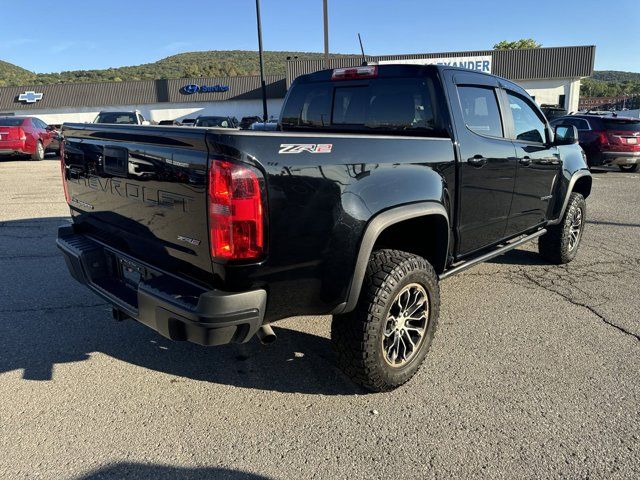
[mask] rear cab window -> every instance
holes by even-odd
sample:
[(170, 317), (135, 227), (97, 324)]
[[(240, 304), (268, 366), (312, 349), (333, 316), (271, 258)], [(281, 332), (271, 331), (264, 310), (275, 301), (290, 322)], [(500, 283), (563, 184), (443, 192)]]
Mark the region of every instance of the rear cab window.
[(447, 137), (445, 129), (440, 127), (441, 123), (435, 101), (435, 88), (433, 78), (423, 76), (414, 78), (404, 78), (390, 77), (350, 80), (302, 83), (296, 84), (289, 94), (282, 113), (281, 125), (284, 130), (308, 130), (342, 132), (352, 132)]

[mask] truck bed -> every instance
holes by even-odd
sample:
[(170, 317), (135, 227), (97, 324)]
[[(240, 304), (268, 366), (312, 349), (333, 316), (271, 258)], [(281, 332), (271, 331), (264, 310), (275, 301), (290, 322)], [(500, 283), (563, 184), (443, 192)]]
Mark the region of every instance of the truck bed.
[[(142, 261), (212, 287), (233, 291), (269, 286), (269, 316), (281, 318), (292, 315), (303, 305), (308, 312), (325, 312), (336, 306), (348, 291), (358, 247), (365, 226), (373, 215), (397, 204), (400, 197), (405, 204), (425, 200), (425, 192), (453, 193), (455, 174), (454, 149), (450, 139), (375, 135), (239, 131), (235, 130), (175, 127), (66, 124), (63, 128), (65, 139), (64, 171), (76, 229)], [(212, 260), (209, 249), (207, 201), (207, 170), (212, 159), (224, 159), (251, 164), (264, 174), (267, 194), (266, 253), (259, 261), (227, 263)]]

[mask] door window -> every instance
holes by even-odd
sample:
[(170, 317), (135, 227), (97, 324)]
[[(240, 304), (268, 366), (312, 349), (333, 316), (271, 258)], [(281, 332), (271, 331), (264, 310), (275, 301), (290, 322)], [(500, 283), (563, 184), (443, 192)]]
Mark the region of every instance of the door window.
[(458, 92), (464, 120), (467, 128), (476, 133), (496, 137), (503, 137), (503, 128), (496, 95), (494, 89), (490, 88), (464, 86), (458, 88)]
[(513, 119), (514, 129), (514, 135), (515, 139), (528, 142), (539, 143), (545, 143), (546, 137), (546, 132), (545, 123), (536, 112), (532, 106), (523, 98), (514, 94), (507, 92), (511, 114)]
[(585, 131), (590, 130), (590, 126), (586, 120), (578, 118), (570, 118), (565, 117), (552, 121), (551, 123), (553, 126), (562, 125), (572, 125), (576, 127), (580, 131)]

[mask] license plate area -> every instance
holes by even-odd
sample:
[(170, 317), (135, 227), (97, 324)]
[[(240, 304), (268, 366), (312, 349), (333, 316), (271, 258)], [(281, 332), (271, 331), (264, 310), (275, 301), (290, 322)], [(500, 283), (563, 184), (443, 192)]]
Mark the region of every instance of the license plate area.
[(140, 281), (149, 278), (149, 273), (146, 268), (142, 265), (123, 257), (117, 256), (116, 258), (118, 275), (125, 285), (135, 290), (137, 290)]

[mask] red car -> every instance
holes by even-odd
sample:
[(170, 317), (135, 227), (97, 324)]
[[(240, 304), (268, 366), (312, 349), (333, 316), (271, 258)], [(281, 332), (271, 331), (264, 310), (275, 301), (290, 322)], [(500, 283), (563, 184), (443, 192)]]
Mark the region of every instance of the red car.
[(604, 165), (617, 165), (621, 171), (630, 172), (636, 171), (640, 162), (640, 119), (617, 116), (609, 116), (582, 114), (577, 114), (558, 118), (551, 121), (551, 126), (564, 125), (572, 125), (577, 128), (579, 135), (579, 142), (587, 157), (587, 162), (589, 167)]
[(32, 117), (5, 116), (0, 118), (0, 155), (30, 155), (33, 160), (43, 160), (47, 149), (51, 147), (52, 142), (56, 139), (56, 131), (38, 118)]

